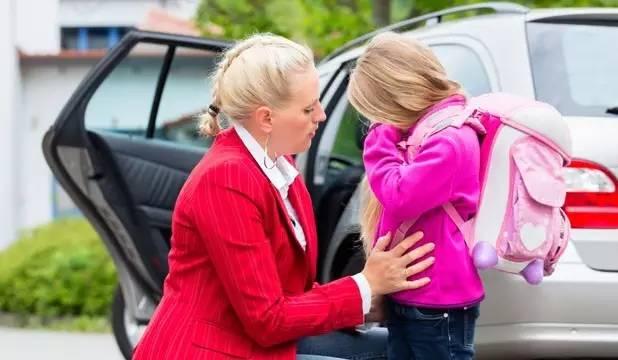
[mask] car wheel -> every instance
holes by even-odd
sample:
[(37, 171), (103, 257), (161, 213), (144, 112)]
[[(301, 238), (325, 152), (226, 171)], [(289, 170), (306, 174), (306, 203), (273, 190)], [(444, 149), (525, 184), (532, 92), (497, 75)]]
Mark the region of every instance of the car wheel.
[(120, 350), (125, 359), (130, 360), (134, 349), (146, 329), (146, 325), (139, 323), (131, 314), (126, 307), (121, 288), (120, 288), (119, 284), (116, 288), (113, 299), (111, 319), (113, 334)]

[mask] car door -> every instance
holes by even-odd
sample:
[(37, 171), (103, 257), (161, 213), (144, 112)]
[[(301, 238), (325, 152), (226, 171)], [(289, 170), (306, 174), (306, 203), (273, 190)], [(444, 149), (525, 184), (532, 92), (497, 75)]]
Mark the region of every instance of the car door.
[(43, 148), (46, 160), (61, 185), (100, 235), (120, 272), (125, 271), (157, 300), (161, 294), (163, 281), (168, 271), (167, 259), (171, 230), (171, 215), (176, 198), (190, 171), (203, 155), (209, 143), (198, 136), (196, 118), (209, 103), (209, 85), (207, 76), (214, 65), (216, 55), (228, 47), (230, 43), (201, 38), (148, 32), (135, 31), (130, 33), (96, 65), (78, 87), (44, 137)]

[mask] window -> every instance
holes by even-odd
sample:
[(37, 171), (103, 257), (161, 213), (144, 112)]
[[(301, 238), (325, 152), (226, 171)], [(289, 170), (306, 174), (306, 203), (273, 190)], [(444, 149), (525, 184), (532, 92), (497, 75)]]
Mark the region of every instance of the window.
[(91, 49), (105, 49), (112, 46), (111, 41), (108, 37), (110, 32), (110, 30), (106, 28), (92, 28), (90, 29), (86, 29), (87, 35), (87, 41), (86, 48)]
[(212, 70), (215, 63), (215, 54), (207, 51), (182, 48), (177, 48), (167, 74), (156, 113), (154, 132), (149, 135), (147, 131), (152, 114), (157, 87), (168, 48), (162, 45), (140, 44), (117, 66), (96, 91), (86, 108), (85, 125), (89, 130), (109, 131), (133, 136), (173, 142), (185, 145), (205, 147), (210, 143), (198, 134), (198, 117), (210, 103), (211, 87), (208, 76)]
[(85, 125), (87, 129), (104, 130), (133, 135), (145, 136), (148, 124), (158, 79), (162, 66), (167, 47), (162, 45), (140, 44), (134, 48), (128, 56), (118, 65), (113, 70), (97, 90), (91, 99), (87, 106), (85, 117)]
[(154, 136), (159, 139), (197, 146), (206, 146), (207, 142), (198, 134), (199, 117), (211, 102), (211, 85), (209, 75), (215, 65), (215, 59), (214, 54), (196, 50), (178, 49), (171, 66), (163, 92), (156, 122), (157, 126)]
[(537, 98), (554, 106), (564, 115), (579, 116), (616, 117), (616, 115), (607, 112), (608, 109), (618, 106), (618, 73), (615, 69), (618, 62), (618, 48), (617, 44), (618, 26), (577, 24), (529, 23), (527, 30), (534, 84)]
[(319, 78), (319, 82), (320, 94), (323, 94), (324, 91), (326, 86), (333, 75), (334, 75), (333, 72), (326, 72), (328, 73), (324, 73), (320, 74)]
[(65, 50), (75, 50), (84, 51), (96, 49), (106, 49), (115, 46), (118, 41), (129, 31), (129, 27), (66, 27), (61, 29), (61, 48)]
[(434, 52), (444, 67), (449, 77), (460, 84), (469, 95), (473, 96), (477, 96), (491, 91), (490, 83), (482, 62), (476, 53), (469, 48), (461, 45), (448, 45), (435, 45), (431, 47)]
[(62, 28), (61, 31), (61, 47), (63, 50), (72, 49), (77, 49), (78, 47), (79, 28)]
[[(339, 91), (334, 91), (335, 97), (326, 100), (331, 108), (330, 102), (334, 102), (331, 112), (327, 113), (328, 118), (324, 125), (324, 128), (317, 149), (317, 155), (315, 161), (312, 185), (327, 188), (331, 182), (340, 177), (340, 175), (350, 167), (357, 168), (362, 168), (362, 148), (361, 139), (364, 129), (361, 122), (360, 117), (355, 109), (349, 103), (345, 92), (338, 97)], [(343, 87), (347, 86), (347, 79), (336, 86)]]
[[(340, 123), (336, 134), (332, 152), (332, 155), (339, 158), (348, 160), (352, 163), (360, 164), (362, 161), (362, 147), (360, 143), (363, 129), (359, 114), (351, 104), (347, 103), (347, 106)], [(347, 102), (347, 96), (345, 101)]]

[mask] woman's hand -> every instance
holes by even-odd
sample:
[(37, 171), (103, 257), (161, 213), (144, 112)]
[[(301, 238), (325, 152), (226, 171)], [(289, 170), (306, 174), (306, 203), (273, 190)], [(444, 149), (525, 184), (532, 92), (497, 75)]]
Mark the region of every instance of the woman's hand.
[(388, 294), (399, 291), (419, 288), (430, 282), (430, 279), (426, 277), (412, 281), (408, 281), (407, 279), (425, 270), (434, 263), (434, 257), (429, 257), (420, 261), (416, 261), (422, 258), (434, 249), (434, 243), (429, 243), (408, 252), (423, 236), (422, 232), (417, 232), (400, 242), (397, 246), (390, 250), (386, 251), (385, 250), (392, 239), (390, 233), (378, 239), (376, 245), (372, 250), (368, 258), (362, 273), (366, 278), (374, 296)]

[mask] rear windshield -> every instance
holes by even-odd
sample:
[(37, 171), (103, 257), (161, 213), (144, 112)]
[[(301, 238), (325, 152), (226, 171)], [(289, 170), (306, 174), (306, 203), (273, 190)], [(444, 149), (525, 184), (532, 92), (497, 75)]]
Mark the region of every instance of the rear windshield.
[[(527, 29), (533, 77), (537, 99), (555, 106), (563, 115), (576, 116), (597, 116), (618, 117), (614, 112), (618, 113), (618, 23), (614, 23), (598, 25), (578, 24), (528, 23)], [(616, 109), (608, 112), (611, 107)]]

